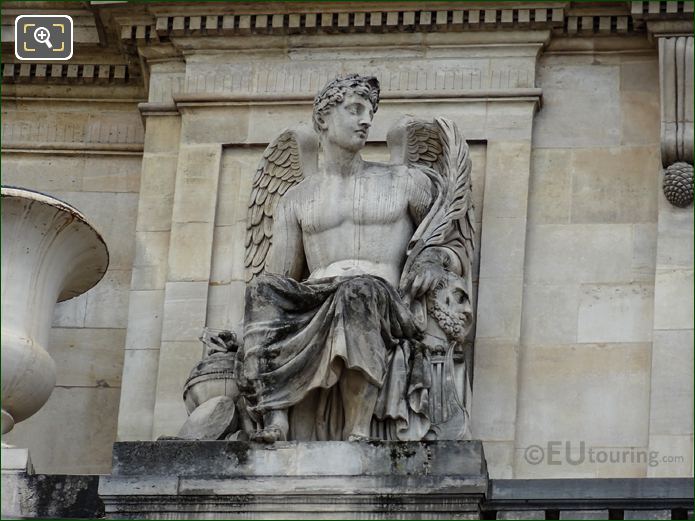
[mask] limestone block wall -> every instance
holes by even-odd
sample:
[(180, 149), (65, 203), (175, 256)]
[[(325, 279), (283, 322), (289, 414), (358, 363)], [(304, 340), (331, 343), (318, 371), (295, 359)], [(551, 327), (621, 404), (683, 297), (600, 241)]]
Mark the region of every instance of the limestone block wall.
[[(130, 79), (127, 86), (40, 85), (45, 71), (3, 61), (3, 78), (25, 84), (3, 94), (2, 183), (43, 190), (76, 206), (97, 223), (109, 246), (113, 260), (105, 280), (86, 295), (58, 306), (50, 348), (58, 366), (58, 388), (42, 412), (16, 428), (7, 441), (30, 448), (38, 472), (108, 473), (113, 440), (151, 440), (177, 431), (187, 415), (181, 397), (183, 382), (202, 353), (198, 337), (203, 327), (238, 329), (243, 313), (243, 262), (247, 204), (251, 179), (264, 148), (283, 128), (310, 119), (313, 94), (336, 73), (375, 73), (382, 82), (382, 99), (364, 156), (384, 160), (386, 130), (404, 114), (425, 118), (443, 115), (455, 121), (471, 144), (479, 258), (476, 267), (477, 314), (472, 421), (474, 437), (482, 440), (492, 478), (692, 476), (693, 208), (676, 209), (665, 200), (661, 190), (659, 55), (646, 24), (650, 16), (659, 17), (658, 2), (590, 6), (554, 2), (481, 9), (478, 4), (440, 4), (435, 11), (416, 3), (370, 5), (368, 14), (342, 4), (322, 5), (322, 13), (294, 13), (288, 6), (239, 4), (230, 12), (193, 4), (139, 9), (117, 4), (96, 8), (113, 45), (103, 81)], [(56, 72), (55, 82), (97, 82), (93, 65)], [(679, 18), (689, 3), (662, 2), (665, 19)], [(528, 450), (536, 446), (544, 452), (540, 462)]]
[(129, 296), (134, 255), (135, 219), (137, 212), (144, 130), (134, 102), (84, 102), (71, 100), (15, 101), (2, 99), (2, 183), (41, 191), (72, 204), (85, 214), (103, 236), (110, 251), (110, 264), (104, 279), (89, 292), (57, 305), (48, 348), (57, 366), (57, 385), (47, 404), (33, 417), (16, 425), (13, 431), (3, 439), (6, 443), (29, 448), (37, 473), (107, 473), (111, 465), (111, 447), (115, 439), (120, 393)]
[[(692, 338), (692, 292), (679, 289), (692, 286), (692, 210), (673, 209), (665, 200), (660, 187), (660, 160), (658, 59), (652, 51), (628, 53), (589, 53), (578, 56), (551, 48), (539, 60), (537, 83), (543, 90), (544, 105), (534, 123), (523, 306), (517, 418), (512, 477), (597, 477), (692, 476)], [(657, 256), (657, 234), (665, 220), (675, 221), (680, 244), (667, 239), (669, 251)], [(652, 380), (670, 379), (669, 388), (679, 390), (670, 398), (654, 402)], [(688, 272), (655, 269), (661, 258), (668, 256), (691, 268)], [(658, 318), (654, 311), (662, 292), (676, 291), (668, 311)], [(668, 436), (654, 438), (652, 419), (665, 416), (670, 417)], [(544, 462), (534, 461), (527, 451), (534, 444), (546, 450)], [(655, 278), (672, 277), (681, 280), (665, 289), (655, 289)], [(548, 462), (549, 442), (559, 453)], [(673, 331), (663, 332), (655, 330), (666, 326)]]

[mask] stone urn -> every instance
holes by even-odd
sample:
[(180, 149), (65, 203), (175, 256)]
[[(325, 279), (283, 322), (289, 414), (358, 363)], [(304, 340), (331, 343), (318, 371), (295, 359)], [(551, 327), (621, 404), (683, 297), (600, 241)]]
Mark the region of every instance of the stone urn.
[(226, 330), (212, 336), (206, 330), (201, 338), (206, 347), (206, 351), (203, 358), (191, 371), (187, 380), (184, 385), (183, 396), (184, 402), (189, 415), (202, 404), (215, 397), (226, 396), (233, 400), (238, 399), (239, 391), (236, 375), (237, 369), (237, 352), (239, 348), (235, 334)]
[(109, 260), (108, 250), (101, 236), (77, 209), (57, 199), (34, 191), (11, 187), (2, 187), (2, 243), (1, 352), (2, 434), (9, 432), (15, 424), (28, 418), (38, 411), (50, 397), (56, 381), (55, 363), (46, 350), (56, 303), (76, 297), (96, 285), (106, 272)]

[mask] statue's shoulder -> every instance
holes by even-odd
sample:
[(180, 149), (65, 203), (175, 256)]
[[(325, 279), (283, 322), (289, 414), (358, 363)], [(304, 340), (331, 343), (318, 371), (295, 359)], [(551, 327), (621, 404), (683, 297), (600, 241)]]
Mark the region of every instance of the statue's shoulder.
[(414, 165), (402, 165), (406, 172), (405, 174), (409, 180), (411, 185), (417, 190), (423, 190), (429, 193), (432, 189), (432, 182), (429, 176), (420, 168)]
[(313, 177), (304, 179), (300, 182), (290, 187), (281, 198), (281, 202), (288, 203), (297, 201), (306, 196), (316, 185), (319, 179), (315, 176)]

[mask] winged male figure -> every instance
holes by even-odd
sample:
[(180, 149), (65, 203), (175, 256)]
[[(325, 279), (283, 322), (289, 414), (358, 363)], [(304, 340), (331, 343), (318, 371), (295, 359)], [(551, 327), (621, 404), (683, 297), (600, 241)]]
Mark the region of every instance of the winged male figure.
[[(286, 131), (268, 147), (255, 178), (249, 213), (246, 262), (251, 279), (246, 292), (244, 374), (253, 391), (247, 400), (263, 427), (253, 438), (267, 443), (279, 440), (361, 440), (371, 437), (374, 422), (390, 422), (404, 430), (417, 414), (426, 416), (417, 394), (427, 390), (426, 356), (419, 341), (424, 335), (424, 321), (413, 313), (414, 305), (452, 273), (469, 278), (472, 236), (468, 150), (461, 136), (456, 150), (444, 154), (439, 134), (447, 130), (446, 122), (422, 127), (420, 148), (408, 149), (408, 136), (400, 136), (404, 146), (391, 147), (397, 161), (388, 164), (365, 161), (361, 156), (379, 103), (379, 82), (373, 77), (350, 75), (330, 81), (314, 100), (313, 124), (324, 160), (318, 169), (316, 137), (299, 131)], [(466, 170), (462, 201), (455, 200), (453, 183), (442, 178), (450, 169)], [(457, 150), (459, 165), (443, 165)], [(426, 140), (434, 141), (435, 153)], [(417, 132), (415, 126), (401, 131)]]

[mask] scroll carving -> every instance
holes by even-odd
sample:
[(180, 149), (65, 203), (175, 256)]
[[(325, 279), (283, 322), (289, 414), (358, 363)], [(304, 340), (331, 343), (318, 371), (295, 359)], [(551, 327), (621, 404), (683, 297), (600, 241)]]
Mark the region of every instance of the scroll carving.
[(665, 169), (663, 183), (664, 193), (669, 202), (678, 207), (685, 207), (692, 204), (693, 198), (693, 35), (683, 36), (659, 37), (659, 52), (661, 99), (661, 146), (662, 164)]

